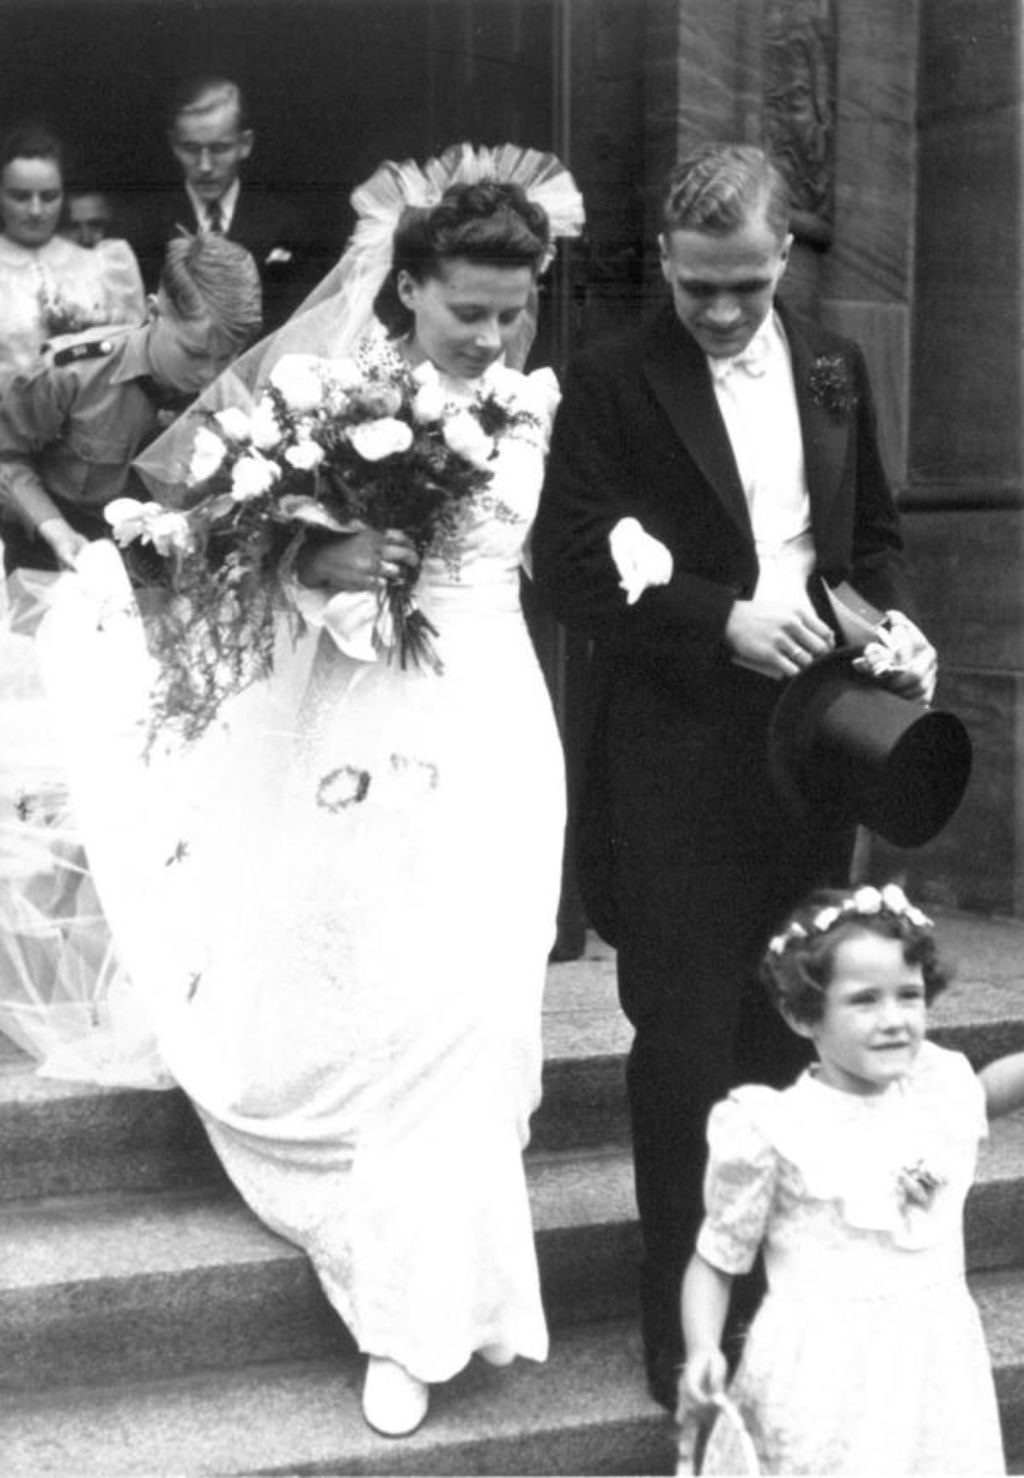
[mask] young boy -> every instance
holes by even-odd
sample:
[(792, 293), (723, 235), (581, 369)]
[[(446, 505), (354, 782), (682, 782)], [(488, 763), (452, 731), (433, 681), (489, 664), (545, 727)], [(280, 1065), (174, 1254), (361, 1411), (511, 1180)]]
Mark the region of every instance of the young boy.
[(174, 239), (167, 247), (158, 292), (149, 299), (149, 318), (141, 327), (95, 329), (53, 340), (37, 369), (0, 383), (0, 527), (6, 572), (22, 567), (53, 570), (71, 566), (86, 541), (109, 535), (102, 509), (114, 499), (133, 491), (131, 461), (175, 411), (208, 385), (257, 336), (262, 321), (259, 270), (246, 249), (217, 235), (203, 233)]

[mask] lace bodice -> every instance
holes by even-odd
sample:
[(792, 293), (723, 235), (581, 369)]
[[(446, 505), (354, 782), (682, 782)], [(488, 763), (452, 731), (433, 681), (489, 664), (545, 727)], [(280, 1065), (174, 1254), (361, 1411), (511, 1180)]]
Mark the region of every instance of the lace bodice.
[[(973, 1175), (978, 1139), (986, 1133), (982, 1091), (964, 1057), (925, 1043), (911, 1076), (880, 1094), (862, 1097), (835, 1090), (808, 1072), (784, 1092), (754, 1085), (739, 1089), (714, 1109), (709, 1126), (708, 1214), (697, 1245), (708, 1261), (730, 1273), (747, 1271), (763, 1241), (770, 1285), (801, 1296), (862, 1297), (867, 1286), (879, 1294), (947, 1278), (962, 1268), (961, 1212)], [(917, 1204), (907, 1179), (923, 1166), (939, 1183), (924, 1205)]]

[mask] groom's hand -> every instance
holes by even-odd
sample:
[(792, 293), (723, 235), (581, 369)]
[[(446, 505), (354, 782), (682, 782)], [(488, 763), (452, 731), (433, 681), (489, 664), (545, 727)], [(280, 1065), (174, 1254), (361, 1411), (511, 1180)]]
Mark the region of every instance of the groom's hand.
[(724, 640), (736, 662), (775, 679), (788, 679), (834, 648), (834, 634), (809, 605), (753, 599), (735, 601), (726, 622)]

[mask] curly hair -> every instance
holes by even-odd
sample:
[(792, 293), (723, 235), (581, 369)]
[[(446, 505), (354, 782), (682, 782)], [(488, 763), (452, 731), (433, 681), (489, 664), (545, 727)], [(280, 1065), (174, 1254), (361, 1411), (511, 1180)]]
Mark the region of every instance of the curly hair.
[(455, 259), (509, 268), (526, 267), (537, 276), (550, 250), (550, 228), (546, 211), (529, 200), (520, 185), (492, 180), (451, 185), (434, 207), (406, 207), (398, 221), (394, 237), (392, 266), (375, 300), (374, 312), (393, 336), (409, 332), (413, 316), (397, 295), (397, 279), (403, 270), (418, 283), (442, 275), (444, 264)]
[(780, 169), (764, 151), (748, 144), (710, 143), (699, 146), (677, 162), (665, 180), (662, 196), (662, 230), (694, 230), (717, 236), (730, 235), (763, 209), (766, 223), (781, 243), (787, 234), (791, 209), (790, 189)]
[(183, 233), (168, 242), (159, 284), (175, 314), (184, 321), (209, 317), (220, 335), (234, 349), (242, 349), (258, 335), (261, 325), (261, 288), (258, 268), (251, 255), (237, 243), (214, 233)]
[(925, 1001), (930, 1004), (952, 979), (952, 968), (940, 959), (931, 923), (913, 907), (908, 912), (883, 906), (873, 913), (854, 908), (855, 891), (824, 890), (817, 892), (791, 914), (762, 961), (760, 977), (775, 1005), (783, 1014), (808, 1027), (821, 1020), (838, 949), (847, 939), (867, 933), (902, 942), (905, 963), (920, 966), (925, 989)]

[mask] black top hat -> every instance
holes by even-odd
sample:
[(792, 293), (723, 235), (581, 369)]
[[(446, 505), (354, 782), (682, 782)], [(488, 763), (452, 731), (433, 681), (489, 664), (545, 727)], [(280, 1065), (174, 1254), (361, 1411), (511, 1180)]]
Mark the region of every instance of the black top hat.
[(957, 717), (896, 694), (851, 667), (858, 651), (842, 648), (814, 662), (789, 682), (774, 710), (769, 737), (769, 765), (774, 785), (793, 818), (860, 823), (898, 847), (920, 847), (939, 833), (959, 806), (971, 774), (972, 746), (967, 730)]

